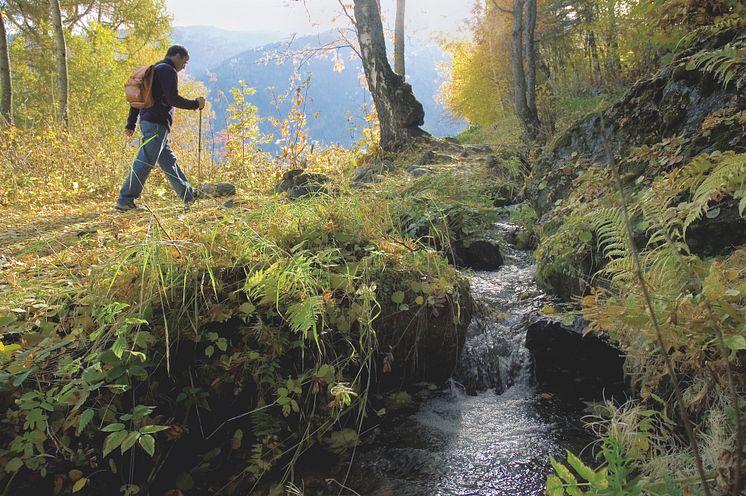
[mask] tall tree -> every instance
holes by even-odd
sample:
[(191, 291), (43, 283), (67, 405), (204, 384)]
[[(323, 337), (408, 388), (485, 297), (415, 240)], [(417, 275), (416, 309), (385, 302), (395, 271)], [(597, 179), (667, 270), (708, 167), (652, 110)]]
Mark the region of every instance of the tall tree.
[(514, 102), (516, 113), (522, 122), (527, 141), (542, 143), (544, 140), (540, 128), (536, 104), (536, 59), (534, 39), (534, 34), (536, 23), (536, 0), (513, 0), (513, 19), (511, 59), (514, 84)]
[(419, 128), (424, 122), (424, 110), (422, 104), (415, 98), (411, 86), (405, 82), (404, 78), (393, 71), (387, 58), (385, 42), (379, 7), (377, 0), (354, 0), (354, 11), (358, 37), (364, 70), (370, 91), (373, 97), (381, 128), (381, 148), (388, 151), (399, 149), (424, 132)]
[(10, 69), (10, 62), (9, 51), (7, 41), (7, 36), (3, 14), (3, 6), (0, 4), (0, 124), (4, 124), (13, 125), (12, 102), (12, 85)]
[(55, 41), (55, 56), (57, 64), (58, 98), (58, 113), (60, 122), (69, 130), (68, 104), (69, 98), (68, 72), (66, 43), (59, 0), (49, 0), (49, 5)]
[(395, 25), (395, 41), (394, 58), (395, 66), (394, 71), (398, 74), (403, 77), (405, 76), (405, 41), (404, 37), (405, 33), (405, 16), (406, 0), (397, 0), (397, 5)]

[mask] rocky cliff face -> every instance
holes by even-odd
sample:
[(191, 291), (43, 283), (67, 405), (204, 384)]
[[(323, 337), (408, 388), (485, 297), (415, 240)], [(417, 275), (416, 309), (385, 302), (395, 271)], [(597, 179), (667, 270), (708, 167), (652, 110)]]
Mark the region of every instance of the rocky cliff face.
[[(703, 125), (709, 117), (716, 115), (727, 120), (727, 116), (735, 116), (746, 109), (746, 92), (732, 81), (726, 88), (710, 73), (697, 69), (686, 68), (691, 56), (703, 50), (714, 50), (730, 44), (746, 48), (746, 28), (734, 29), (723, 31), (697, 43), (676, 55), (671, 63), (659, 71), (654, 77), (636, 83), (621, 100), (600, 114), (591, 115), (579, 121), (549, 145), (534, 166), (534, 180), (530, 193), (531, 200), (540, 215), (546, 214), (555, 202), (567, 195), (579, 170), (592, 163), (607, 164), (600, 131), (604, 132), (616, 156), (625, 157), (631, 148), (659, 143), (668, 138), (683, 137), (685, 142), (680, 164), (702, 152), (746, 149), (746, 135), (742, 122), (723, 126), (707, 134), (703, 133)], [(539, 188), (542, 183), (548, 186)]]
[[(648, 185), (654, 177), (688, 163), (699, 154), (730, 150), (740, 153), (746, 152), (746, 66), (743, 55), (734, 67), (735, 76), (726, 84), (715, 72), (703, 69), (704, 64), (696, 64), (692, 61), (703, 53), (732, 48), (734, 54), (746, 51), (746, 28), (738, 27), (724, 30), (698, 41), (675, 55), (672, 61), (654, 76), (633, 85), (620, 101), (601, 113), (588, 116), (557, 137), (545, 150), (534, 165), (532, 182), (527, 191), (529, 200), (541, 219), (545, 234), (552, 234), (564, 220), (553, 212), (558, 202), (568, 196), (579, 173), (592, 165), (608, 166), (608, 158), (604, 149), (604, 135), (619, 165), (621, 178), (632, 188)], [(746, 243), (746, 223), (734, 204), (726, 200), (722, 207), (723, 214), (715, 218), (701, 218), (687, 230), (687, 240), (694, 253), (706, 256), (726, 253), (731, 247)], [(539, 261), (539, 273), (543, 275), (543, 287), (568, 300), (585, 293), (593, 283), (588, 279), (604, 265), (604, 257), (589, 249), (556, 269), (546, 261)], [(640, 146), (651, 150), (649, 160), (639, 160)], [(638, 242), (645, 243), (645, 232), (640, 232)], [(665, 150), (666, 154), (656, 155), (657, 150)], [(637, 149), (637, 159), (630, 156)]]

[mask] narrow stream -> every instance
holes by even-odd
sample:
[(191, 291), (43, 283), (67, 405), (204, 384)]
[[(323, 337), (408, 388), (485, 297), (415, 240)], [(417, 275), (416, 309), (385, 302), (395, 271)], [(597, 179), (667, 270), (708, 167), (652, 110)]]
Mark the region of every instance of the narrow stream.
[[(478, 272), (470, 276), (473, 296), (483, 308), (482, 316), (474, 319), (469, 329), (465, 346), (458, 368), (447, 388), (431, 393), (415, 413), (381, 429), (373, 441), (358, 448), (345, 484), (348, 489), (333, 494), (371, 496), (430, 496), (441, 495), (482, 496), (501, 495), (522, 496), (542, 494), (549, 467), (548, 455), (563, 456), (566, 448), (578, 453), (591, 440), (578, 421), (582, 413), (577, 405), (567, 405), (549, 395), (541, 395), (533, 386), (530, 354), (523, 345), (530, 317), (547, 301), (534, 282), (535, 266), (530, 253), (507, 246), (503, 250), (505, 265), (495, 272)], [(503, 224), (496, 226), (502, 236), (515, 227)]]

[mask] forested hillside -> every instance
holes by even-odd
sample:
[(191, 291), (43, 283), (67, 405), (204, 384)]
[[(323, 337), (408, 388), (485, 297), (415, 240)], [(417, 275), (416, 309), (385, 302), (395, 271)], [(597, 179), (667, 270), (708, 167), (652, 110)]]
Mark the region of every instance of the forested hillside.
[[(259, 60), (284, 44), (264, 45), (265, 39), (201, 29), (199, 41), (173, 25), (162, 0), (0, 0), (0, 284), (0, 494), (180, 495), (479, 494), (739, 496), (746, 488), (746, 7), (741, 0), (496, 0), (474, 2), (469, 40), (407, 43), (406, 1), (398, 0), (394, 33), (385, 32), (378, 0), (339, 1), (337, 14), (350, 29), (297, 43), (340, 47), (299, 53), (282, 63)], [(445, 49), (453, 63), (438, 97), (469, 128), (458, 136), (432, 137), (448, 129), (432, 96), (439, 85), (432, 61)], [(142, 105), (139, 130), (124, 129), (129, 105)], [(165, 57), (150, 86), (141, 68)], [(196, 47), (172, 47), (177, 36)]]

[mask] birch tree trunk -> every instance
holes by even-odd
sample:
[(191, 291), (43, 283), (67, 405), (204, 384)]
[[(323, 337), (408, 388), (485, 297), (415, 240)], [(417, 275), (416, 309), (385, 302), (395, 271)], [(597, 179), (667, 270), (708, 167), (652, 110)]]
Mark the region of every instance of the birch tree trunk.
[(58, 112), (59, 120), (67, 130), (69, 128), (68, 105), (69, 98), (68, 71), (66, 45), (59, 0), (49, 0), (49, 5), (55, 42), (55, 55), (57, 64), (58, 94)]
[(395, 27), (395, 43), (394, 56), (395, 66), (394, 71), (399, 75), (403, 77), (405, 76), (405, 60), (404, 56), (405, 52), (405, 42), (404, 38), (405, 32), (405, 14), (406, 0), (397, 0), (397, 5)]
[(424, 124), (424, 110), (420, 102), (415, 98), (410, 85), (405, 82), (403, 77), (392, 70), (387, 58), (383, 28), (378, 4), (376, 0), (354, 0), (354, 8), (358, 37), (364, 70), (370, 91), (372, 95), (378, 115), (381, 131), (381, 149), (388, 151), (397, 150), (425, 132), (418, 127)]
[(2, 9), (0, 7), (0, 125), (4, 124), (9, 125), (13, 125), (12, 104), (12, 85), (10, 69), (10, 62), (9, 51), (7, 43), (7, 36)]

